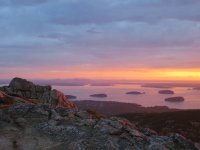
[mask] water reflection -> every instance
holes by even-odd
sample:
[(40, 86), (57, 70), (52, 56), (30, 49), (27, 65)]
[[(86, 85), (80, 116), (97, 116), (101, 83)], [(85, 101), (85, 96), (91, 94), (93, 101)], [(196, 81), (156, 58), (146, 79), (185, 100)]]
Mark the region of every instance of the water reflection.
[[(124, 85), (104, 86), (92, 86), (89, 85), (85, 86), (53, 86), (53, 88), (63, 91), (66, 94), (78, 96), (77, 97), (78, 100), (92, 100), (113, 101), (124, 102), (135, 103), (140, 104), (147, 107), (154, 106), (167, 106), (172, 108), (189, 109), (200, 109), (200, 91), (196, 90), (191, 90), (190, 91), (188, 87), (180, 87), (170, 88), (170, 90), (172, 90), (176, 93), (173, 95), (164, 95), (158, 94), (159, 88), (154, 88), (142, 87), (139, 85)], [(185, 99), (185, 101), (180, 103), (165, 102), (164, 99), (173, 96), (183, 96)], [(90, 97), (89, 95), (93, 94), (97, 94), (98, 93), (104, 93), (108, 95), (108, 97), (106, 98), (98, 98)], [(137, 95), (127, 95), (126, 93), (131, 91), (135, 91), (144, 92), (147, 94)]]

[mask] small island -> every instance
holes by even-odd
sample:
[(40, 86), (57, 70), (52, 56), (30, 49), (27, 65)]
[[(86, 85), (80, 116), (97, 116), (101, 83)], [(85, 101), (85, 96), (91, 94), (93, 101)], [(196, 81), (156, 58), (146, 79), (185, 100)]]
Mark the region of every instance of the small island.
[(174, 94), (174, 91), (170, 90), (161, 90), (157, 92), (160, 94)]
[(145, 94), (145, 92), (133, 91), (129, 92), (128, 92), (125, 94), (132, 95), (138, 95)]
[(171, 98), (166, 98), (165, 101), (170, 102), (183, 102), (184, 100), (184, 98), (182, 97), (169, 97)]
[(114, 84), (108, 83), (94, 83), (90, 84), (90, 86), (114, 86)]
[(194, 87), (193, 90), (200, 90), (200, 87)]
[(108, 97), (107, 94), (94, 94), (92, 95), (89, 96), (91, 97), (104, 98)]
[(77, 99), (77, 97), (72, 95), (64, 95), (69, 99)]

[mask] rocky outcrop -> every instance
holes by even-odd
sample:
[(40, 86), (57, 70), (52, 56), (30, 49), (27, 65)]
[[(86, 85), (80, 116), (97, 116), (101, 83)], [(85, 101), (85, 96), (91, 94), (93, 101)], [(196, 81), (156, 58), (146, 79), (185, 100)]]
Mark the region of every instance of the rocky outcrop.
[(170, 90), (161, 90), (157, 92), (160, 94), (174, 94), (174, 91)]
[(76, 107), (73, 103), (69, 101), (65, 95), (61, 92), (57, 90), (55, 90), (55, 89), (51, 91), (50, 94), (50, 102), (52, 106), (62, 107), (69, 108), (74, 108)]
[(58, 107), (56, 106), (70, 108), (75, 108), (76, 106), (67, 99), (63, 93), (57, 90), (52, 90), (51, 86), (44, 86), (36, 85), (31, 82), (24, 79), (19, 78), (15, 78), (10, 82), (9, 86), (5, 86), (0, 88), (0, 90), (4, 91), (7, 95), (14, 97), (19, 97), (25, 99), (30, 99), (36, 103), (45, 104), (49, 104), (53, 107)]
[(182, 97), (169, 97), (171, 98), (166, 98), (165, 101), (172, 102), (183, 102), (184, 100), (184, 98)]
[(0, 144), (2, 149), (13, 149), (13, 147), (20, 150), (31, 149), (35, 150), (40, 149), (52, 149), (62, 150), (67, 149), (71, 150), (86, 149), (109, 150), (120, 150), (124, 149), (129, 150), (151, 150), (160, 149), (170, 150), (174, 149), (179, 150), (197, 150), (197, 147), (190, 141), (178, 134), (172, 134), (168, 136), (160, 136), (149, 129), (138, 129), (136, 126), (125, 119), (115, 117), (109, 118), (97, 117), (95, 113), (91, 113), (91, 111), (79, 111), (63, 108), (51, 108), (47, 105), (33, 105), (22, 104), (18, 105), (15, 105), (6, 109), (0, 110)]
[(9, 96), (4, 93), (5, 92), (0, 91), (0, 104), (6, 104), (13, 103), (13, 101)]
[(26, 80), (27, 79), (15, 78), (13, 79), (12, 79), (8, 87), (4, 87), (4, 91), (9, 94), (17, 94), (24, 97), (31, 99), (39, 99), (44, 98), (45, 93), (47, 93), (51, 91), (51, 86), (44, 86), (36, 85), (31, 82)]
[(28, 99), (19, 97), (16, 97), (8, 95), (5, 93), (1, 91), (0, 92), (0, 108), (10, 107), (8, 106), (12, 105), (16, 103), (23, 103), (32, 104), (36, 104), (34, 102)]

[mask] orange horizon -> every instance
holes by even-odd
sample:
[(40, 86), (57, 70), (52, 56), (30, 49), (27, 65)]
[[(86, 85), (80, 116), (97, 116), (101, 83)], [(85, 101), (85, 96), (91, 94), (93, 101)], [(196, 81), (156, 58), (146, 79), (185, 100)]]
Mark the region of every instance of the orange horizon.
[(60, 69), (60, 68), (56, 70), (42, 70), (30, 69), (29, 71), (27, 68), (25, 72), (23, 69), (17, 73), (14, 71), (12, 71), (16, 73), (9, 73), (1, 74), (0, 77), (2, 79), (6, 79), (16, 77), (16, 76), (31, 79), (51, 79), (55, 78), (59, 79), (74, 78), (97, 79), (110, 80), (145, 80), (166, 81), (200, 81), (200, 69), (195, 68), (191, 69), (169, 69), (171, 68), (165, 69), (153, 69), (149, 68), (137, 69), (97, 69), (96, 70), (92, 69), (82, 70), (84, 69), (66, 69), (64, 68)]

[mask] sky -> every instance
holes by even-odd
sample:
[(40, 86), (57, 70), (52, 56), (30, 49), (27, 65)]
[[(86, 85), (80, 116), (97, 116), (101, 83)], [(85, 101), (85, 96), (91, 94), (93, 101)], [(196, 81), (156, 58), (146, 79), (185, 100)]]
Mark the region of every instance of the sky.
[(200, 80), (200, 0), (0, 0), (0, 78), (5, 79), (15, 77), (15, 76), (34, 79), (53, 78), (75, 78), (108, 79), (167, 80)]

